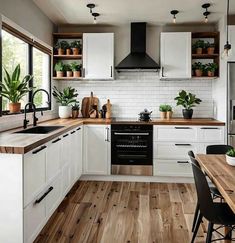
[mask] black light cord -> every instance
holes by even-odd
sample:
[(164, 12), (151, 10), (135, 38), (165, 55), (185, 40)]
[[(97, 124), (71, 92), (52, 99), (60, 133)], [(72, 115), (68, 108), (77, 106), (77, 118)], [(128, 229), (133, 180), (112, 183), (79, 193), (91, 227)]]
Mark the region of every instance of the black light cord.
[(227, 0), (227, 42), (226, 42), (228, 45), (228, 31), (229, 17), (229, 0)]

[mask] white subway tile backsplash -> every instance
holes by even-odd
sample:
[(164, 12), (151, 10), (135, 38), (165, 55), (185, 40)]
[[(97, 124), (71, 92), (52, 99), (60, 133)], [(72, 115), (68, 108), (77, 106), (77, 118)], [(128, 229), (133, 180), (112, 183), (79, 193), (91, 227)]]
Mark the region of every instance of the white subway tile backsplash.
[(100, 108), (107, 100), (109, 98), (112, 104), (112, 112), (114, 117), (137, 117), (138, 113), (145, 108), (153, 111), (153, 117), (159, 117), (159, 105), (166, 103), (172, 105), (174, 110), (174, 117), (182, 117), (182, 107), (176, 107), (176, 103), (174, 100), (180, 90), (184, 89), (193, 93), (204, 101), (198, 106), (194, 108), (194, 117), (213, 117), (212, 84), (213, 80), (204, 80), (200, 79), (165, 81), (160, 81), (158, 74), (149, 72), (123, 72), (116, 75), (116, 80), (110, 81), (65, 81), (59, 82), (59, 86), (61, 89), (67, 86), (75, 87), (78, 91), (80, 104), (84, 96), (89, 96), (91, 91), (93, 91), (94, 95), (98, 97), (100, 101)]

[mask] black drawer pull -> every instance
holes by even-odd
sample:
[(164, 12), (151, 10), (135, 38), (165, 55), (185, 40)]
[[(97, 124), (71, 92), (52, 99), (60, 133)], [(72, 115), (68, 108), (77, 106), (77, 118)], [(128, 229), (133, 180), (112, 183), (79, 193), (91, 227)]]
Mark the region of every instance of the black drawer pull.
[(57, 139), (53, 141), (52, 142), (52, 143), (56, 143), (62, 139), (60, 138)]
[(200, 129), (207, 130), (218, 130), (220, 128), (207, 127), (203, 127)]
[(76, 131), (72, 131), (71, 134), (74, 134), (75, 132)]
[(76, 129), (77, 131), (82, 129), (80, 127)]
[(190, 127), (175, 127), (175, 129), (193, 129)]
[(39, 204), (50, 192), (54, 189), (52, 186), (50, 187), (49, 188), (40, 198), (35, 201), (35, 204)]
[(45, 146), (42, 146), (38, 149), (33, 151), (32, 154), (36, 154), (42, 150), (48, 147), (44, 145)]
[(70, 134), (66, 134), (64, 135), (62, 136), (65, 137), (66, 137)]
[(177, 161), (177, 163), (182, 164), (188, 164), (190, 162), (188, 161)]
[(175, 146), (191, 146), (191, 144), (175, 144)]

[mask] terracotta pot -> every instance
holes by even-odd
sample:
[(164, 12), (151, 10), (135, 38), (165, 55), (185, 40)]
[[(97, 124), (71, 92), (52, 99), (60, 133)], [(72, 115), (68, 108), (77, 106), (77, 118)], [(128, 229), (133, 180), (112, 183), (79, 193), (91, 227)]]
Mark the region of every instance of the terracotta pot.
[(73, 76), (73, 72), (71, 71), (66, 71), (66, 77), (72, 77)]
[(80, 71), (73, 71), (73, 77), (80, 77), (81, 75), (80, 76)]
[(56, 71), (56, 76), (60, 78), (64, 76), (64, 72), (62, 71)]
[(160, 112), (160, 117), (161, 119), (165, 119), (166, 117), (166, 112)]
[(71, 49), (69, 48), (70, 49), (66, 49), (66, 55), (71, 55)]
[(202, 48), (197, 48), (196, 50), (196, 54), (202, 54), (203, 50)]
[(64, 55), (64, 49), (60, 48), (58, 48), (58, 55)]
[(79, 110), (72, 110), (72, 118), (74, 119), (78, 118), (79, 112)]
[(167, 119), (171, 119), (172, 117), (173, 112), (171, 111), (167, 111), (166, 113), (166, 117)]
[(9, 103), (9, 107), (10, 113), (19, 113), (21, 109), (21, 103)]
[(198, 69), (199, 70), (195, 70), (195, 76), (197, 77), (201, 77), (203, 75), (203, 71)]
[(215, 73), (211, 71), (208, 71), (207, 73), (208, 77), (214, 77), (215, 75)]
[(72, 48), (73, 54), (74, 55), (79, 55), (79, 48)]
[(213, 55), (215, 50), (215, 48), (213, 47), (209, 47), (208, 49), (207, 47), (207, 52), (209, 55)]

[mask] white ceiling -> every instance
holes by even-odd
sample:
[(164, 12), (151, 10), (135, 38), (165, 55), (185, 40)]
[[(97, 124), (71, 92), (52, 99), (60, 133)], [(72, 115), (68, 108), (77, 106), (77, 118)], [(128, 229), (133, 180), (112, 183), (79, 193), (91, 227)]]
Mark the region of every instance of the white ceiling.
[[(100, 17), (98, 17), (98, 24), (113, 25), (129, 24), (130, 22), (139, 21), (147, 22), (153, 25), (162, 25), (171, 23), (172, 19), (170, 11), (174, 9), (180, 10), (177, 16), (177, 23), (184, 24), (191, 23), (202, 22), (203, 18), (201, 5), (208, 2), (213, 5), (208, 10), (212, 13), (209, 17), (209, 22), (216, 22), (225, 14), (226, 4), (226, 0), (214, 0), (210, 1), (202, 0), (127, 0), (90, 0), (92, 1), (84, 0), (33, 0), (44, 13), (56, 24), (78, 24), (85, 25), (93, 23), (93, 19), (89, 12), (89, 9), (85, 6), (89, 3), (93, 3), (97, 6), (93, 11), (100, 13)], [(235, 1), (231, 1), (231, 12), (235, 12)]]

